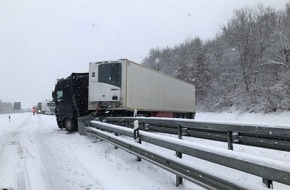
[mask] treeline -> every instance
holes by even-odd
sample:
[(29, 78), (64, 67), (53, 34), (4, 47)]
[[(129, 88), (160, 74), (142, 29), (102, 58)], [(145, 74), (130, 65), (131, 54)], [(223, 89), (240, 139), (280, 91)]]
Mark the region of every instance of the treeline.
[(13, 110), (13, 104), (10, 102), (3, 102), (1, 99), (0, 102), (0, 113), (2, 113), (9, 112)]
[(261, 112), (269, 112), (281, 110), (290, 110), (290, 6), (288, 3), (283, 10), (278, 10), (260, 5), (254, 8), (247, 7), (235, 11), (234, 15), (222, 29), (221, 33), (217, 35), (215, 39), (204, 41), (197, 37), (193, 39), (188, 39), (184, 42), (172, 48), (168, 47), (163, 49), (157, 48), (151, 49), (148, 56), (143, 60), (143, 64), (160, 71), (183, 80), (193, 83), (196, 87), (196, 99), (198, 111), (214, 111), (235, 110)]

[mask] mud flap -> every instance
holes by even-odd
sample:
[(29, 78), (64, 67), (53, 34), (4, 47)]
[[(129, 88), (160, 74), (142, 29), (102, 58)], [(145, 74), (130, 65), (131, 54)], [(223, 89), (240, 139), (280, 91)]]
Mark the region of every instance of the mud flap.
[(85, 127), (89, 126), (91, 120), (92, 120), (95, 118), (91, 115), (86, 115), (88, 116), (79, 117), (78, 120), (78, 131), (80, 135), (86, 135)]

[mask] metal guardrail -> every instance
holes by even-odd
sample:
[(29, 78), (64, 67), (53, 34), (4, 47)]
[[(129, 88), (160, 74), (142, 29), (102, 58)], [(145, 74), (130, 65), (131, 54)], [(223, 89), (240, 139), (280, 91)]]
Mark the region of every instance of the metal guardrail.
[[(163, 136), (142, 131), (141, 131), (138, 132), (140, 140), (148, 142), (174, 151), (192, 156), (218, 164), (242, 171), (273, 181), (276, 181), (290, 186), (290, 167), (285, 164), (284, 162), (271, 160), (232, 151), (209, 147), (183, 141), (179, 139), (172, 139), (168, 140), (168, 137), (163, 137)], [(142, 145), (125, 142), (125, 139), (120, 140), (120, 137), (115, 136), (117, 133), (131, 137), (136, 138), (135, 130), (96, 121), (92, 121), (90, 125), (93, 127), (85, 127), (85, 132), (93, 134), (118, 146), (161, 167), (170, 171), (181, 177), (182, 177), (207, 188), (222, 189), (249, 189), (249, 187), (245, 187), (231, 182), (224, 179), (188, 166), (166, 157), (147, 149), (142, 148)], [(109, 131), (115, 133), (115, 134), (110, 134), (103, 131)], [(265, 189), (260, 186), (252, 189)]]
[(135, 118), (129, 117), (108, 117), (105, 122), (121, 124), (120, 125), (124, 124), (128, 125), (137, 119), (141, 125), (149, 125), (143, 128), (153, 131), (169, 133), (178, 134), (178, 127), (182, 131), (182, 135), (226, 142), (229, 144), (229, 149), (233, 149), (233, 144), (239, 144), (253, 146), (286, 151), (290, 151), (290, 128), (284, 128), (280, 126), (270, 127), (271, 126), (255, 125), (229, 124), (223, 123), (217, 123), (201, 122), (178, 119), (162, 118), (163, 119), (155, 118), (151, 118), (139, 117)]
[(234, 190), (242, 189), (246, 189), (241, 186), (235, 184), (235, 183), (230, 184), (226, 184), (223, 179), (209, 174), (200, 170), (195, 169), (190, 167), (175, 160), (150, 151), (141, 147), (136, 144), (127, 143), (123, 139), (123, 141), (119, 138), (115, 136), (99, 130), (95, 130), (87, 127), (86, 131), (92, 135), (98, 137), (111, 143), (131, 153), (156, 165), (173, 173), (182, 177), (207, 189), (236, 189)]

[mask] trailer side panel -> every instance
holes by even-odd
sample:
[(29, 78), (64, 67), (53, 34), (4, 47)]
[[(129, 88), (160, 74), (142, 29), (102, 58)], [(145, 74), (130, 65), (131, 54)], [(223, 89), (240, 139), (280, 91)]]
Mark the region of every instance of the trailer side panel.
[(132, 109), (143, 110), (179, 112), (195, 112), (195, 86), (175, 78), (166, 75), (130, 61), (126, 60), (127, 64), (126, 65), (127, 76), (126, 77), (126, 109), (128, 110)]

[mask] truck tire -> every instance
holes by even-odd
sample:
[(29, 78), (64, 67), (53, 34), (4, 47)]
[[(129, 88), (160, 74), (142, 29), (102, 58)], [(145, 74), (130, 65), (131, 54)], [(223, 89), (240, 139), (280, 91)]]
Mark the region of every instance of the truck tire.
[(77, 123), (72, 119), (66, 119), (65, 122), (65, 127), (68, 132), (75, 132), (77, 129)]

